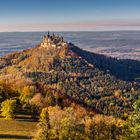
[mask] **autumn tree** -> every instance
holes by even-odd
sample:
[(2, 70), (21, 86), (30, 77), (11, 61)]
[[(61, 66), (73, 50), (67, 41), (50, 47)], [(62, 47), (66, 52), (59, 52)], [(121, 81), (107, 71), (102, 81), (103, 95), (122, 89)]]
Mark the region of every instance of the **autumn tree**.
[(6, 119), (10, 119), (14, 118), (14, 115), (16, 107), (16, 100), (12, 100), (9, 99), (5, 100), (3, 103), (2, 101), (1, 107), (1, 111), (2, 111), (1, 115), (5, 117)]
[(35, 140), (47, 140), (51, 139), (49, 138), (50, 124), (48, 110), (48, 108), (43, 108), (41, 113), (40, 116), (40, 117), (38, 125), (38, 130), (37, 134), (34, 139)]
[(32, 99), (33, 93), (29, 87), (30, 86), (26, 86), (21, 90), (21, 94), (19, 98), (20, 98), (21, 103), (24, 103), (29, 104), (31, 97)]
[(3, 101), (12, 97), (18, 96), (18, 93), (11, 88), (10, 86), (0, 82), (0, 102), (4, 102)]
[(82, 133), (82, 129), (83, 127), (79, 124), (80, 123), (76, 121), (76, 115), (73, 109), (74, 108), (69, 107), (67, 108), (65, 108), (64, 111), (64, 116), (60, 121), (59, 137), (59, 140), (72, 140), (77, 139), (75, 140), (82, 139), (83, 135)]
[(132, 116), (129, 117), (131, 118), (129, 118), (127, 126), (128, 126), (128, 130), (126, 134), (125, 139), (130, 140), (139, 140), (140, 138), (140, 99), (133, 104), (134, 112)]
[(97, 133), (96, 125), (94, 121), (92, 121), (94, 120), (88, 117), (86, 117), (85, 122), (85, 131), (86, 139), (88, 140), (92, 139), (95, 140)]

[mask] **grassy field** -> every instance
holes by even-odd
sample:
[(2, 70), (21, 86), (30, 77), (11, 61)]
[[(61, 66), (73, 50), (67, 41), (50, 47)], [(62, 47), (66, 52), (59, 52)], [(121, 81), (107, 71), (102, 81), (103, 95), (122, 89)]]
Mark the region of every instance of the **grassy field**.
[(37, 124), (36, 120), (31, 118), (31, 116), (27, 115), (18, 115), (15, 120), (5, 120), (4, 118), (0, 118), (0, 140), (2, 139), (5, 140), (27, 140), (31, 139), (34, 135), (36, 131), (36, 124)]

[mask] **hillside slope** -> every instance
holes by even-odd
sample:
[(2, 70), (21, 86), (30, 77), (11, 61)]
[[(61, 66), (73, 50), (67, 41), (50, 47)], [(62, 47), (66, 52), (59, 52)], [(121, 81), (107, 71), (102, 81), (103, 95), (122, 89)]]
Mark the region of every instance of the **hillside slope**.
[[(49, 104), (52, 105), (58, 104), (63, 107), (68, 106), (73, 102), (88, 108), (95, 110), (99, 113), (102, 113), (108, 115), (113, 115), (117, 117), (124, 118), (132, 111), (132, 104), (140, 95), (140, 86), (139, 82), (126, 82), (129, 81), (137, 81), (140, 76), (140, 61), (123, 60), (119, 60), (92, 53), (82, 50), (74, 45), (75, 44), (65, 42), (62, 37), (54, 36), (44, 36), (43, 41), (35, 47), (35, 48), (13, 53), (0, 58), (0, 81), (8, 84), (18, 90), (26, 86), (34, 86), (36, 90), (32, 96), (33, 99), (36, 95), (36, 93), (40, 93), (42, 97), (43, 106), (47, 105), (49, 97)], [(39, 104), (42, 106), (42, 103)]]

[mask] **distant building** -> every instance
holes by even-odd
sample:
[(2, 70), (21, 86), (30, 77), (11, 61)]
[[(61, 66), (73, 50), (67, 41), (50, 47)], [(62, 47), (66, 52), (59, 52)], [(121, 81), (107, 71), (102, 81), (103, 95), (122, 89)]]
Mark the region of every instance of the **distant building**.
[(68, 43), (64, 41), (63, 37), (59, 36), (57, 36), (54, 34), (51, 36), (49, 33), (49, 31), (47, 37), (45, 34), (40, 45), (40, 47), (47, 47), (45, 48), (49, 47), (58, 48), (64, 47), (68, 45)]

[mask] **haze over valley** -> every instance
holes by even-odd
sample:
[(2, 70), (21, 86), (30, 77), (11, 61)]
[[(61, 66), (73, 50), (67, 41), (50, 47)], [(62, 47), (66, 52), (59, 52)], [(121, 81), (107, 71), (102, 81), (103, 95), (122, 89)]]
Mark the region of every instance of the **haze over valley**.
[[(70, 42), (72, 42), (79, 47), (85, 50), (86, 50), (97, 53), (102, 54), (109, 56), (114, 57), (121, 59), (127, 59), (140, 60), (140, 31), (106, 31), (102, 31), (98, 32), (94, 31), (95, 32), (56, 32), (56, 34), (62, 35), (64, 38)], [(48, 32), (16, 32), (14, 33), (0, 33), (0, 56), (2, 56), (11, 52), (22, 50), (26, 50), (25, 49), (34, 47), (36, 44), (40, 42), (42, 36)]]

